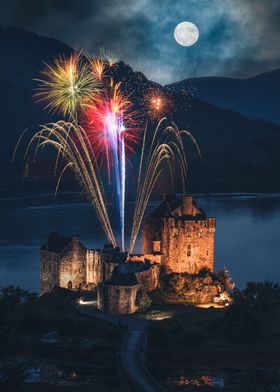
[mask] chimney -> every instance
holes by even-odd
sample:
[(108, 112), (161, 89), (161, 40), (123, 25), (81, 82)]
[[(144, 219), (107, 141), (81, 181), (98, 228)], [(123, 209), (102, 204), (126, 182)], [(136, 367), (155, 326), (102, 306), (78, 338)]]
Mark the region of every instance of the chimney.
[(193, 215), (193, 197), (191, 196), (184, 195), (182, 198), (182, 215)]

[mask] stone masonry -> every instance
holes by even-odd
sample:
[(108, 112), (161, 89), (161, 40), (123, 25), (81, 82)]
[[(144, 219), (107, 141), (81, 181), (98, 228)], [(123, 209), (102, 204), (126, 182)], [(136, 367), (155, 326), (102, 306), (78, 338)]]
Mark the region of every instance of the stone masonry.
[(215, 218), (209, 217), (200, 209), (196, 205), (191, 196), (185, 196), (178, 198), (173, 195), (168, 195), (163, 202), (149, 217), (145, 219), (143, 227), (143, 253), (147, 259), (150, 254), (154, 254), (160, 255), (161, 263), (165, 268), (167, 272), (185, 273), (186, 272), (191, 274), (198, 273), (201, 269), (206, 268), (213, 272), (214, 268), (214, 239), (216, 222)]

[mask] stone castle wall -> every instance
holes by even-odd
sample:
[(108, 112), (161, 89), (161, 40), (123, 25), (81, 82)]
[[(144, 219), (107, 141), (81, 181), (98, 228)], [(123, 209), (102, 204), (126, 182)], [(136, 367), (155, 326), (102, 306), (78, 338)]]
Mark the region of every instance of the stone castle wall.
[[(156, 263), (160, 264), (162, 255), (161, 253), (154, 253), (150, 254), (133, 254), (129, 255), (128, 261), (137, 262), (142, 262), (149, 261), (152, 263)], [(159, 240), (158, 242), (160, 242)]]
[(161, 238), (161, 220), (146, 218), (143, 223), (143, 253), (146, 254), (151, 254), (159, 251), (154, 249), (155, 245), (155, 243), (154, 239), (157, 238)]
[(160, 274), (160, 265), (155, 265), (151, 266), (148, 270), (137, 272), (135, 274), (137, 281), (141, 286), (142, 290), (146, 293), (156, 289), (157, 288), (159, 284)]
[(196, 273), (201, 269), (206, 268), (213, 272), (214, 266), (214, 239), (216, 222), (215, 218), (207, 218), (202, 210), (199, 209), (191, 196), (183, 196), (181, 200), (169, 198), (160, 208), (155, 214), (145, 219), (143, 225), (143, 247), (144, 257), (149, 259), (151, 253), (158, 257), (160, 263), (166, 267), (167, 272), (171, 272), (182, 273), (186, 272), (191, 274)]
[(96, 285), (100, 282), (103, 281), (103, 264), (100, 251), (92, 250), (87, 250), (87, 254), (86, 258), (87, 264), (86, 276), (87, 284), (92, 284)]
[(207, 268), (212, 272), (214, 268), (214, 244), (215, 222), (215, 218), (208, 218), (204, 220), (176, 220), (173, 218), (164, 218), (162, 226), (162, 241), (161, 248), (163, 255), (162, 262), (171, 272), (182, 273), (186, 272), (191, 273), (198, 273), (202, 268)]
[(86, 249), (82, 246), (78, 240), (74, 240), (63, 252), (61, 256), (59, 264), (58, 279), (58, 283), (59, 287), (66, 288), (70, 288), (76, 289), (84, 287), (87, 283), (87, 268), (86, 270), (87, 253)]
[(131, 314), (137, 311), (136, 301), (137, 293), (141, 286), (139, 284), (137, 285), (127, 286), (111, 285), (107, 283), (99, 283), (97, 287), (97, 296), (98, 308), (102, 310), (111, 314)]
[(56, 253), (47, 251), (42, 249), (41, 253), (40, 274), (40, 294), (43, 294), (47, 292), (51, 292), (56, 285), (57, 287), (59, 283), (58, 280), (58, 267), (59, 263), (58, 256)]

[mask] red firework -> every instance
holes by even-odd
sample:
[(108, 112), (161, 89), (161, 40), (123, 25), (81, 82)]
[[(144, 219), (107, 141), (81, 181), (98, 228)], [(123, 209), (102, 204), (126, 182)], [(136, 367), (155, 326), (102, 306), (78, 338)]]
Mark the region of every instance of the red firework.
[(84, 127), (87, 133), (96, 155), (103, 165), (105, 157), (107, 168), (109, 174), (112, 163), (112, 154), (119, 153), (119, 144), (123, 138), (126, 150), (131, 153), (135, 153), (133, 145), (139, 142), (139, 133), (141, 129), (140, 123), (137, 119), (137, 114), (133, 108), (133, 103), (120, 91), (120, 83), (116, 84), (111, 80), (109, 85), (100, 96), (91, 101), (84, 104), (85, 110), (85, 116)]

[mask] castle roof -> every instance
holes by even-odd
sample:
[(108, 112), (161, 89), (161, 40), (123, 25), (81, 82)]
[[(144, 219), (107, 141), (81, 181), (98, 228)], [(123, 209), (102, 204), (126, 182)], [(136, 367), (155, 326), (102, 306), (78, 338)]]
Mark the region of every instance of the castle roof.
[(151, 267), (151, 263), (147, 261), (146, 262), (140, 261), (128, 261), (130, 262), (123, 263), (118, 266), (118, 271), (121, 273), (133, 273), (142, 272), (150, 269)]
[(170, 216), (172, 212), (173, 211), (180, 206), (181, 202), (182, 201), (173, 194), (168, 194), (160, 205), (151, 213), (149, 217), (154, 219), (166, 217)]
[(130, 286), (137, 285), (138, 285), (138, 282), (136, 277), (134, 273), (130, 272), (124, 272), (126, 273), (120, 272), (118, 268), (115, 268), (112, 273), (111, 277), (106, 283), (110, 285)]
[(115, 263), (121, 263), (126, 261), (127, 257), (127, 252), (121, 252), (119, 247), (113, 247), (113, 245), (111, 244), (105, 244), (101, 253), (102, 253), (102, 257), (104, 262)]
[(198, 208), (195, 202), (191, 196), (184, 195), (180, 197), (173, 194), (168, 194), (160, 205), (151, 213), (149, 217), (153, 219), (158, 219), (172, 217), (177, 219), (188, 220), (205, 219), (206, 215), (202, 209)]
[(41, 248), (41, 250), (45, 250), (51, 252), (57, 253), (61, 253), (73, 240), (75, 238), (62, 236), (55, 232), (49, 234), (46, 241)]

